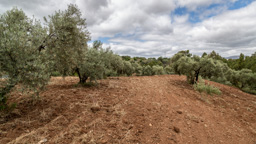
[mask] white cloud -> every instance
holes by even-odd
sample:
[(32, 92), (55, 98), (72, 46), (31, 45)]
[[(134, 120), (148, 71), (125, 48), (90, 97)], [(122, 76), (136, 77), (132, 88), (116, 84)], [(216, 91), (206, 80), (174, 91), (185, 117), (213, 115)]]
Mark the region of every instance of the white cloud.
[[(76, 3), (82, 12), (83, 16), (87, 19), (88, 29), (91, 33), (92, 39), (95, 40), (101, 37), (109, 37), (109, 43), (104, 44), (104, 47), (111, 46), (114, 51), (123, 55), (155, 57), (162, 56), (170, 56), (181, 50), (188, 49), (195, 54), (200, 54), (214, 50), (224, 56), (239, 55), (241, 52), (247, 55), (253, 54), (256, 50), (256, 1), (243, 8), (236, 10), (228, 10), (228, 4), (237, 0), (150, 0), (146, 1), (140, 0), (66, 0), (46, 0), (42, 1), (36, 0), (10, 0), (10, 1), (0, 1), (0, 14), (14, 6), (21, 8), (30, 16), (34, 15), (38, 18), (52, 14), (59, 9), (64, 10), (68, 3)], [(179, 7), (186, 7), (189, 11), (193, 11), (202, 21), (195, 24), (189, 22), (190, 17), (189, 13), (182, 15), (176, 15), (172, 12)], [(211, 4), (218, 4), (218, 7), (207, 9)], [(211, 19), (207, 17), (214, 15)]]
[(113, 36), (116, 34), (121, 33), (124, 35), (134, 34), (134, 33), (139, 31), (141, 33), (147, 32), (162, 33), (162, 32), (167, 33), (172, 33), (171, 20), (169, 15), (175, 7), (174, 3), (170, 1), (159, 0), (159, 1), (152, 0), (148, 1), (139, 1), (133, 0), (129, 1), (111, 0), (108, 5), (105, 9), (112, 12), (107, 19), (98, 24), (94, 24), (88, 28), (95, 33), (92, 33), (92, 38), (95, 39), (106, 36), (109, 37)]
[[(246, 7), (236, 10), (229, 11), (225, 9), (220, 12), (216, 12), (218, 15), (208, 19), (206, 19), (201, 22), (197, 24), (192, 24), (188, 22), (188, 15), (180, 16), (174, 16), (173, 23), (166, 24), (173, 28), (173, 32), (165, 34), (163, 32), (155, 33), (151, 30), (144, 33), (140, 34), (139, 38), (145, 42), (137, 42), (137, 39), (130, 40), (130, 43), (124, 42), (112, 43), (112, 48), (121, 54), (125, 54), (125, 53), (133, 55), (141, 55), (138, 49), (147, 49), (152, 52), (151, 56), (155, 56), (155, 54), (160, 54), (157, 56), (162, 56), (166, 52), (171, 55), (175, 53), (180, 50), (189, 49), (192, 53), (197, 54), (201, 54), (204, 52), (210, 52), (214, 50), (225, 56), (238, 55), (242, 53), (249, 55), (256, 51), (256, 2), (255, 2)], [(126, 48), (130, 48), (134, 52), (124, 51), (119, 51), (118, 47), (124, 47), (127, 46)], [(117, 42), (114, 39), (113, 42)], [(153, 44), (148, 42), (154, 42)], [(126, 39), (125, 37), (122, 39)], [(169, 49), (169, 51), (165, 49)]]
[(256, 2), (255, 2), (250, 5), (244, 8), (236, 10), (226, 12), (221, 15), (216, 16), (204, 21), (191, 29), (187, 34), (191, 36), (194, 40), (198, 40), (202, 41), (206, 43), (215, 43), (221, 45), (225, 47), (229, 47), (235, 49), (239, 49), (245, 47), (249, 47), (256, 46), (256, 26), (255, 28), (256, 20)]

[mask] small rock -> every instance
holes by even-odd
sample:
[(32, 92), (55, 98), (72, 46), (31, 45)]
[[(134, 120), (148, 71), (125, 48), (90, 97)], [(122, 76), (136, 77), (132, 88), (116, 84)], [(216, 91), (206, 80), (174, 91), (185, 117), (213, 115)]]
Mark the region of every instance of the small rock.
[(180, 133), (180, 129), (179, 128), (174, 126), (173, 130), (177, 133)]
[(192, 120), (197, 123), (199, 123), (199, 120), (197, 119)]
[(4, 123), (5, 121), (5, 119), (0, 117), (0, 124)]
[(47, 142), (47, 139), (46, 138), (38, 142), (38, 144), (42, 144)]
[(150, 122), (149, 126), (152, 127), (152, 124)]
[(19, 110), (18, 109), (14, 109), (12, 112), (12, 114), (17, 116), (21, 116), (21, 114)]
[(91, 111), (94, 113), (100, 110), (100, 106), (96, 105), (91, 107)]
[(177, 111), (178, 114), (182, 114), (182, 111), (180, 110)]
[(107, 144), (108, 140), (106, 137), (104, 140), (103, 138), (100, 142), (100, 144)]

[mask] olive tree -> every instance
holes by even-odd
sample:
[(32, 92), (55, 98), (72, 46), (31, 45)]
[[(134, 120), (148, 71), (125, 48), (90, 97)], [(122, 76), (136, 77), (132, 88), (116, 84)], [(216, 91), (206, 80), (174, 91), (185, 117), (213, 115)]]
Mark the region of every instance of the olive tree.
[(88, 49), (84, 56), (84, 60), (79, 63), (77, 67), (79, 68), (78, 71), (77, 71), (80, 78), (80, 83), (86, 83), (86, 81), (89, 77), (91, 81), (92, 80), (95, 80), (103, 78), (105, 76), (111, 76), (111, 74), (116, 74), (121, 73), (125, 66), (124, 62), (121, 57), (113, 53), (110, 49), (111, 48), (103, 49), (103, 48), (99, 46), (95, 47), (93, 46), (92, 48), (88, 48)]
[(102, 78), (104, 73), (105, 64), (104, 59), (104, 55), (103, 51), (99, 51), (99, 50), (93, 48), (89, 48), (87, 52), (86, 52), (84, 56), (84, 60), (77, 65), (77, 66), (79, 69), (77, 72), (80, 79), (80, 83), (86, 83), (86, 81), (90, 76), (90, 80), (94, 80)]
[(45, 53), (41, 53), (37, 50), (41, 42), (46, 35), (46, 30), (42, 27), (40, 23), (34, 19), (28, 18), (23, 11), (16, 8), (11, 9), (13, 10), (8, 11), (0, 16), (0, 76), (5, 75), (5, 79), (0, 81), (0, 109), (5, 109), (9, 106), (6, 105), (7, 95), (17, 84), (21, 85), (23, 89), (27, 89), (34, 92), (36, 95), (44, 87), (49, 79), (49, 74), (48, 69), (47, 62), (45, 58)]
[(144, 66), (143, 69), (143, 75), (150, 76), (153, 74), (152, 69), (152, 67), (148, 65), (146, 66)]
[(239, 71), (233, 70), (234, 69), (229, 69), (225, 74), (226, 79), (233, 85), (247, 92), (251, 93), (256, 94), (256, 73), (253, 73), (252, 70), (247, 69), (243, 69)]
[(49, 16), (49, 19), (45, 18), (46, 23), (48, 28), (48, 36), (44, 39), (43, 44), (39, 47), (40, 51), (45, 48), (45, 51), (49, 57), (49, 58), (53, 63), (53, 68), (59, 72), (64, 76), (65, 76), (73, 72), (74, 70), (78, 72), (79, 68), (78, 66), (80, 62), (86, 61), (85, 56), (88, 48), (87, 43), (90, 39), (90, 36), (86, 26), (86, 19), (82, 18), (81, 12), (76, 5), (70, 4), (67, 10), (63, 11), (56, 11), (54, 15)]
[(124, 67), (124, 64), (122, 59), (121, 56), (120, 56), (116, 54), (111, 53), (110, 58), (107, 58), (111, 60), (110, 64), (111, 62), (111, 67), (108, 67), (108, 69), (110, 69), (116, 73), (117, 73), (118, 76), (121, 74)]
[(156, 65), (152, 67), (153, 75), (160, 75), (164, 74), (164, 70), (162, 66)]
[(173, 68), (171, 67), (173, 66), (168, 65), (164, 68), (164, 72), (167, 74), (173, 74), (174, 72)]
[(133, 62), (135, 63), (132, 63), (132, 65), (137, 76), (138, 76), (142, 75), (143, 71), (143, 67), (137, 62)]
[(133, 74), (134, 70), (133, 66), (132, 65), (129, 61), (123, 61), (124, 66), (123, 69), (123, 74), (127, 74), (125, 75), (130, 76)]
[(240, 88), (244, 89), (242, 88), (249, 87), (255, 85), (255, 81), (254, 80), (255, 74), (252, 73), (252, 70), (248, 69), (243, 69), (239, 71), (240, 87)]
[(200, 75), (204, 77), (205, 78), (209, 78), (215, 77), (220, 78), (218, 77), (224, 78), (225, 76), (225, 72), (229, 69), (228, 66), (221, 61), (212, 59), (207, 56), (200, 58), (201, 57), (195, 55), (191, 57), (192, 56), (186, 53), (180, 52), (179, 51), (172, 59), (172, 66), (175, 72), (176, 73), (180, 75), (182, 74), (187, 76), (187, 81), (191, 84), (193, 84), (197, 82)]

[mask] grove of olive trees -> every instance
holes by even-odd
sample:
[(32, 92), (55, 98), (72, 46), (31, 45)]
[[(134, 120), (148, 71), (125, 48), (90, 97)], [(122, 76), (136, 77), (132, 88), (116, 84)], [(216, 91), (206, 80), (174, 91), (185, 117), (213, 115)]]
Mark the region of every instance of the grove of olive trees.
[(230, 68), (229, 68), (227, 64), (220, 60), (214, 59), (210, 56), (205, 55), (201, 57), (195, 55), (189, 54), (189, 51), (180, 51), (172, 57), (171, 62), (172, 60), (172, 64), (173, 69), (177, 74), (181, 75), (185, 75), (187, 76), (187, 80), (190, 84), (194, 84), (198, 82), (199, 76), (201, 76), (206, 79), (207, 79), (221, 83), (235, 86), (247, 92), (251, 93), (256, 94), (256, 73), (253, 73), (252, 70), (246, 69), (239, 70), (237, 71)]
[(19, 84), (23, 91), (28, 92), (37, 98), (39, 93), (48, 82), (52, 73), (57, 72), (63, 76), (72, 75), (76, 72), (79, 77), (81, 83), (85, 83), (88, 78), (95, 81), (105, 76), (110, 76), (106, 74), (111, 71), (116, 73), (125, 71), (129, 75), (133, 73), (133, 68), (130, 63), (122, 60), (120, 56), (116, 55), (109, 49), (102, 49), (102, 43), (98, 41), (94, 42), (93, 46), (89, 47), (87, 43), (90, 39), (90, 35), (86, 27), (85, 19), (81, 17), (81, 13), (76, 5), (70, 4), (67, 10), (63, 11), (57, 11), (48, 18), (44, 17), (47, 26), (43, 27), (41, 23), (35, 19), (30, 18), (21, 10), (14, 8), (1, 15), (0, 20), (0, 78), (5, 77), (0, 82), (0, 110), (8, 110), (7, 100), (9, 92)]
[[(48, 17), (44, 17), (45, 23), (44, 27), (37, 19), (29, 18), (22, 10), (15, 8), (6, 12), (0, 16), (0, 78), (5, 78), (0, 80), (0, 110), (8, 110), (12, 108), (7, 103), (8, 95), (18, 85), (21, 90), (30, 94), (38, 99), (39, 92), (44, 89), (52, 75), (59, 75), (63, 76), (76, 75), (79, 77), (79, 83), (85, 84), (87, 80), (94, 81), (110, 76), (118, 76), (122, 75), (129, 76), (133, 75), (134, 73), (138, 76), (146, 76), (168, 74), (187, 75), (187, 81), (191, 84), (196, 84), (201, 76), (206, 79), (238, 87), (247, 92), (256, 94), (256, 80), (255, 67), (256, 54), (246, 58), (241, 54), (239, 60), (226, 60), (213, 51), (209, 54), (204, 53), (202, 57), (190, 54), (189, 51), (180, 51), (171, 58), (152, 58), (121, 56), (115, 54), (108, 48), (104, 49), (100, 41), (94, 41), (91, 47), (87, 44), (90, 40), (90, 34), (87, 29), (86, 22), (77, 6), (70, 3), (65, 11), (57, 11)], [(232, 70), (229, 66), (234, 67)]]

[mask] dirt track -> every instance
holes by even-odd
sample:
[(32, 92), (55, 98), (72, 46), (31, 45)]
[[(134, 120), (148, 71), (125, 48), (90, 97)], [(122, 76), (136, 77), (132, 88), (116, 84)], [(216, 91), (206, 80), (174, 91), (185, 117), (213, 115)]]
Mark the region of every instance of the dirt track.
[(97, 143), (118, 143), (122, 144), (129, 143), (149, 144), (192, 143), (205, 143), (256, 144), (256, 96), (244, 93), (235, 88), (212, 82), (210, 82), (221, 89), (223, 95), (217, 96), (206, 96), (194, 91), (192, 86), (188, 85), (184, 76), (168, 75), (163, 76), (139, 77), (127, 77), (113, 78), (100, 81), (99, 87), (75, 87), (78, 79), (73, 77), (69, 77), (64, 80), (61, 78), (52, 78), (47, 90), (41, 93), (41, 100), (37, 105), (32, 105), (28, 99), (17, 93), (13, 94), (11, 101), (21, 101), (17, 108), (13, 113), (8, 121), (0, 124), (0, 143), (82, 143), (90, 144)]

